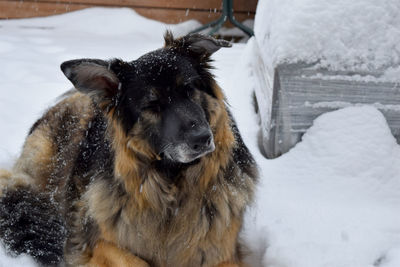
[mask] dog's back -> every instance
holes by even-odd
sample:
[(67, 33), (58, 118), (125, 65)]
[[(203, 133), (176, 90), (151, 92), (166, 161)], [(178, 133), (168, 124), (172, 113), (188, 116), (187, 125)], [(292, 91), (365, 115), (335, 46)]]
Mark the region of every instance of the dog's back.
[(57, 196), (65, 181), (64, 177), (68, 177), (75, 164), (77, 164), (76, 159), (80, 149), (80, 144), (84, 139), (89, 127), (95, 116), (95, 110), (90, 98), (78, 92), (64, 99), (51, 108), (33, 125), (25, 142), (21, 155), (14, 166), (13, 173), (17, 174), (22, 177), (26, 177), (34, 181), (29, 182), (37, 187), (42, 191), (51, 191)]
[[(66, 236), (65, 204), (66, 198), (68, 178), (81, 162), (76, 161), (85, 138), (91, 125), (95, 119), (95, 109), (90, 98), (77, 92), (69, 95), (47, 111), (31, 128), (23, 147), (22, 151), (11, 172), (0, 170), (0, 183), (2, 187), (2, 196), (0, 200), (0, 234), (5, 244), (15, 253), (29, 253), (40, 262), (46, 265), (58, 263), (63, 257), (63, 248)], [(82, 186), (88, 184), (89, 180), (82, 177)]]

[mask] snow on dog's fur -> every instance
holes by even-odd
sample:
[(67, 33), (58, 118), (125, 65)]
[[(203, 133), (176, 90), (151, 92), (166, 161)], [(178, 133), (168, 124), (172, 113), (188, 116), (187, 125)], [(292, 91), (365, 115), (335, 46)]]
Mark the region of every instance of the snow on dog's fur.
[(241, 249), (238, 239), (244, 210), (252, 198), (257, 172), (254, 161), (245, 145), (227, 108), (223, 94), (210, 73), (210, 55), (230, 43), (197, 34), (192, 34), (176, 39), (167, 31), (164, 47), (145, 55), (134, 61), (86, 59), (63, 62), (61, 69), (77, 90), (69, 94), (34, 124), (27, 138), (21, 155), (10, 173), (2, 172), (3, 193), (0, 202), (0, 233), (5, 244), (15, 253), (29, 253), (44, 265), (56, 265), (63, 261), (70, 266), (239, 266), (241, 262)]

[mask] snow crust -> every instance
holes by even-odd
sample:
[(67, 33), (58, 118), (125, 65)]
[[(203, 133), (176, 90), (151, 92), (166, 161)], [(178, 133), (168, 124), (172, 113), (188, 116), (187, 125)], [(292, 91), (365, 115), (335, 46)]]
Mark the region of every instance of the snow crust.
[[(249, 65), (254, 61), (253, 44), (245, 45), (240, 44), (228, 49), (222, 49), (215, 54), (215, 76), (225, 92), (233, 114), (244, 139), (259, 165), (261, 175), (255, 203), (247, 212), (242, 238), (251, 251), (247, 259), (250, 266), (283, 267), (399, 267), (400, 263), (400, 149), (393, 137), (383, 116), (375, 107), (363, 106), (348, 107), (319, 117), (305, 135), (302, 142), (280, 158), (268, 161), (260, 153), (257, 146), (258, 124), (253, 109), (251, 96), (255, 81)], [(61, 61), (83, 57), (93, 57), (104, 58), (119, 57), (125, 60), (132, 60), (163, 45), (162, 35), (166, 27), (183, 32), (188, 31), (192, 24), (167, 25), (145, 19), (126, 9), (102, 9), (96, 8), (48, 18), (21, 20), (0, 21), (0, 59), (2, 63), (0, 74), (0, 167), (10, 167), (13, 159), (17, 156), (30, 126), (56, 98), (72, 86), (59, 69)], [(6, 256), (4, 250), (0, 250), (0, 266), (36, 266), (28, 257), (14, 259)], [(280, 1), (294, 12), (296, 6), (291, 7), (288, 1)], [(260, 1), (260, 6), (272, 1)], [(393, 4), (396, 9), (395, 1), (385, 1)], [(98, 25), (105, 25), (102, 31)], [(106, 17), (108, 25), (103, 24)]]
[(317, 63), (317, 67), (327, 68), (333, 70), (351, 70), (363, 72), (383, 72), (383, 78), (388, 81), (400, 81), (400, 0), (385, 0), (381, 1), (369, 0), (272, 0), (259, 1), (256, 13), (255, 24), (255, 33), (261, 49), (264, 53), (264, 60), (274, 66), (284, 62), (294, 63), (300, 61), (310, 63)]

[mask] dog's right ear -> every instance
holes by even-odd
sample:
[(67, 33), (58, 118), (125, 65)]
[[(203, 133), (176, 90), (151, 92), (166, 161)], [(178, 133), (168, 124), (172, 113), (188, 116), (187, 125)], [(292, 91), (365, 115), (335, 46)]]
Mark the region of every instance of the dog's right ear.
[(106, 61), (97, 59), (79, 59), (67, 61), (61, 64), (61, 69), (65, 75), (72, 83), (78, 91), (89, 95), (96, 100), (111, 100), (118, 92), (121, 86), (120, 81), (117, 75), (113, 70), (115, 65), (121, 65), (123, 61), (115, 59), (110, 61)]
[(230, 47), (233, 45), (229, 42), (221, 39), (216, 39), (210, 36), (197, 33), (192, 33), (182, 37), (175, 39), (171, 31), (167, 31), (164, 36), (165, 43), (165, 47), (174, 47), (180, 49), (184, 52), (190, 52), (196, 55), (204, 56), (208, 57), (217, 51), (222, 47)]

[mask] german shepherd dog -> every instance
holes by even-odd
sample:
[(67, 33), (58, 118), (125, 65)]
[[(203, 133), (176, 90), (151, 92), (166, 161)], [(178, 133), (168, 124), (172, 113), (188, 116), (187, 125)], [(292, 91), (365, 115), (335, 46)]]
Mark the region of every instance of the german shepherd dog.
[(0, 173), (2, 188), (0, 203), (0, 234), (5, 245), (13, 254), (26, 253), (32, 255), (40, 264), (47, 266), (225, 266), (241, 266), (241, 248), (238, 238), (245, 208), (251, 202), (257, 175), (255, 162), (242, 140), (227, 105), (223, 94), (210, 72), (210, 56), (221, 47), (231, 46), (228, 42), (197, 34), (190, 34), (177, 39), (169, 31), (165, 35), (165, 46), (130, 62), (119, 60), (80, 59), (64, 62), (61, 66), (62, 71), (75, 87), (44, 114), (32, 127), (26, 139), (21, 155), (10, 172), (4, 170)]

